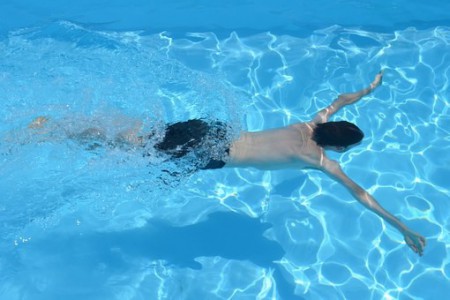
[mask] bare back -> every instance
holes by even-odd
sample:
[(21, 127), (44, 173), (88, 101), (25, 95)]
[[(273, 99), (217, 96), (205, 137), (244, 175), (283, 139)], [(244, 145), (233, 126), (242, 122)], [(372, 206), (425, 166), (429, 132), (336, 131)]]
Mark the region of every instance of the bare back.
[(311, 122), (309, 123), (299, 123), (286, 127), (257, 132), (243, 132), (239, 138), (231, 144), (230, 153), (230, 158), (226, 165), (229, 167), (253, 167), (265, 170), (270, 170), (292, 168), (298, 169), (308, 167), (317, 167), (320, 162), (320, 158), (323, 154), (323, 150), (311, 139), (315, 124)]

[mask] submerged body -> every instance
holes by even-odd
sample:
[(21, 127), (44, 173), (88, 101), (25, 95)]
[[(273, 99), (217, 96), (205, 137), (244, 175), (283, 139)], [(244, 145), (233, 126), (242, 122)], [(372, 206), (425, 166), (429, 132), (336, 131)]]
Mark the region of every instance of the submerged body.
[[(154, 149), (163, 153), (170, 159), (179, 159), (187, 155), (193, 154), (196, 158), (193, 169), (215, 169), (223, 167), (240, 168), (252, 167), (263, 170), (294, 169), (314, 168), (322, 171), (345, 186), (349, 191), (360, 203), (396, 228), (404, 237), (406, 243), (415, 252), (422, 256), (426, 242), (424, 238), (410, 229), (398, 219), (386, 210), (366, 191), (345, 174), (337, 161), (331, 160), (326, 156), (325, 149), (340, 151), (358, 143), (363, 137), (362, 132), (353, 124), (344, 121), (338, 122), (328, 122), (329, 117), (346, 105), (352, 104), (371, 92), (381, 84), (382, 76), (380, 71), (369, 87), (354, 93), (342, 94), (328, 107), (322, 110), (309, 122), (299, 123), (280, 128), (256, 132), (242, 132), (238, 139), (229, 142), (227, 138), (227, 126), (219, 121), (207, 122), (203, 120), (190, 120), (168, 125), (165, 129), (165, 136), (154, 145)], [(133, 130), (129, 130), (119, 134), (112, 140), (108, 141), (104, 136), (101, 129), (90, 128), (78, 134), (68, 137), (86, 145), (99, 142), (114, 147), (121, 147), (125, 145), (145, 148), (153, 134), (139, 135), (140, 126), (135, 126)], [(42, 130), (49, 119), (43, 117), (39, 117), (29, 125), (31, 130)]]

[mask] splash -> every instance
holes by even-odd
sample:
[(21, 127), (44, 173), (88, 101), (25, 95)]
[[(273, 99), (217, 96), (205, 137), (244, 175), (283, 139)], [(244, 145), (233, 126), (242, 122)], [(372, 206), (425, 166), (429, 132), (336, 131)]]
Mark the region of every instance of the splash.
[[(58, 222), (58, 209), (74, 210), (87, 199), (94, 199), (106, 189), (113, 195), (132, 190), (139, 194), (146, 194), (147, 199), (158, 199), (187, 180), (194, 171), (191, 157), (174, 164), (154, 150), (152, 145), (163, 138), (166, 124), (191, 119), (219, 120), (230, 125), (228, 140), (239, 131), (241, 114), (235, 109), (237, 100), (244, 97), (218, 76), (190, 68), (167, 54), (171, 41), (161, 35), (144, 36), (137, 32), (100, 32), (65, 21), (60, 21), (41, 27), (22, 29), (10, 33), (7, 39), (0, 41), (0, 97), (4, 105), (0, 113), (0, 162), (3, 175), (1, 209), (8, 212), (7, 225), (1, 231), (2, 235), (13, 233), (25, 225), (38, 220), (48, 226)], [(112, 196), (108, 203), (93, 205), (101, 207), (95, 215), (110, 211), (121, 201)], [(139, 143), (125, 140), (131, 137), (144, 139), (151, 131), (153, 139)], [(39, 116), (49, 121), (42, 126), (29, 126)], [(146, 205), (150, 208), (159, 205), (148, 200)], [(26, 174), (21, 175), (24, 166), (28, 166)], [(212, 149), (224, 145), (209, 145)], [(23, 180), (18, 183), (16, 176)]]

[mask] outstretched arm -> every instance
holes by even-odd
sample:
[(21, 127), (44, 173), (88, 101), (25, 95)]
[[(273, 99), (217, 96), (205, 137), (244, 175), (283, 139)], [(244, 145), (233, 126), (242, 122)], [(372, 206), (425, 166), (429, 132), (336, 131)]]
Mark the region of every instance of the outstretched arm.
[(353, 195), (359, 202), (393, 226), (403, 234), (406, 243), (412, 250), (422, 256), (426, 242), (425, 238), (411, 230), (398, 219), (382, 207), (371, 195), (352, 180), (343, 172), (339, 164), (335, 161), (330, 160), (326, 158), (322, 166), (323, 170), (328, 174), (343, 184)]
[(371, 93), (374, 89), (380, 85), (382, 81), (383, 71), (380, 71), (375, 77), (375, 78), (368, 88), (366, 88), (354, 93), (348, 93), (339, 95), (339, 96), (331, 105), (326, 108), (321, 110), (316, 116), (313, 120), (313, 122), (318, 123), (323, 123), (328, 121), (329, 117), (335, 113), (343, 107), (343, 106), (351, 104), (359, 100), (363, 97)]

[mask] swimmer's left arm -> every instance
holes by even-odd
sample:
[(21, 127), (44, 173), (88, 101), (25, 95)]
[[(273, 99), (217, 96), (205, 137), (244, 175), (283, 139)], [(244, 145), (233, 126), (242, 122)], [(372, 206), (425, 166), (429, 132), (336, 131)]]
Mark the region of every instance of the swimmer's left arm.
[(403, 234), (405, 241), (412, 250), (421, 256), (426, 243), (425, 238), (411, 230), (397, 218), (386, 210), (366, 191), (346, 175), (342, 170), (339, 163), (326, 158), (322, 166), (322, 170), (343, 184), (359, 202), (393, 226)]
[(343, 107), (355, 103), (363, 97), (369, 94), (376, 88), (380, 85), (382, 81), (383, 71), (380, 71), (375, 77), (373, 81), (368, 87), (356, 92), (352, 93), (347, 93), (339, 95), (337, 99), (330, 105), (326, 108), (321, 110), (316, 116), (313, 120), (313, 122), (318, 123), (323, 123), (328, 121), (329, 117), (338, 111)]

